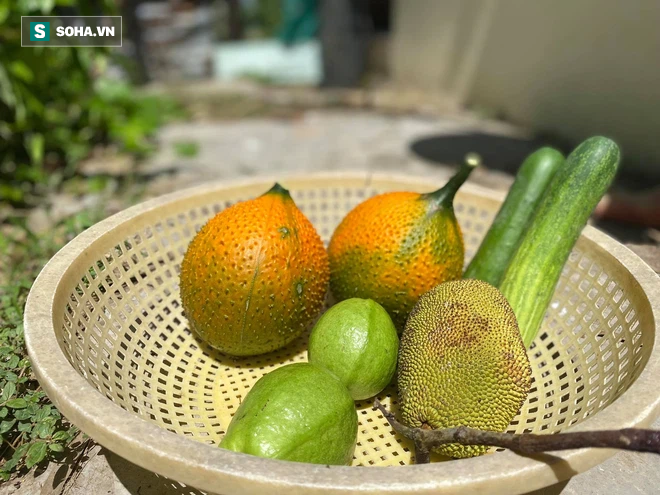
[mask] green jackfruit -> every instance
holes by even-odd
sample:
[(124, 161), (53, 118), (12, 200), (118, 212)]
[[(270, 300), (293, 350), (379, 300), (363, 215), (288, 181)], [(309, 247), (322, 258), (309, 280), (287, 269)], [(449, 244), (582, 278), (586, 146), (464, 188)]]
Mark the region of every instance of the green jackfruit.
[[(443, 283), (421, 296), (411, 313), (402, 336), (398, 361), (398, 382), (401, 421), (410, 427), (436, 429), (464, 426), (485, 430), (502, 432), (506, 429), (521, 407), (531, 387), (531, 368), (513, 311), (505, 298), (497, 288), (479, 280), (461, 280)], [(437, 453), (457, 458), (478, 456), (485, 453), (489, 447), (447, 444), (435, 449)]]

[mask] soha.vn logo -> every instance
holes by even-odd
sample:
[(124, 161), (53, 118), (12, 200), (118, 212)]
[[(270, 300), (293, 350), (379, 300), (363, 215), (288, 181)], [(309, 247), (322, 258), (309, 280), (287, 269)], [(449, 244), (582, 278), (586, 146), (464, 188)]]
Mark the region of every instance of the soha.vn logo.
[(30, 22), (30, 41), (50, 41), (50, 22)]
[[(115, 37), (115, 26), (96, 26), (95, 31), (89, 26), (76, 25), (78, 26), (57, 26), (54, 34), (58, 37), (85, 37), (90, 36), (94, 37), (98, 36), (103, 37)], [(30, 22), (30, 41), (50, 41), (50, 22)]]
[(107, 36), (111, 37), (115, 36), (115, 27), (111, 26), (96, 26), (96, 31), (93, 31), (90, 26), (81, 26), (58, 26), (56, 29), (56, 36), (60, 37), (62, 36), (71, 37), (102, 36)]

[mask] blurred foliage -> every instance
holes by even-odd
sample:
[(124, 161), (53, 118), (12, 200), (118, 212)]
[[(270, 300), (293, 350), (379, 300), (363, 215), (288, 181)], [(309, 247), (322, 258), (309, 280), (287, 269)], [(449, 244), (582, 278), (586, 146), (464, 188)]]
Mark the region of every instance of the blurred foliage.
[[(97, 146), (111, 145), (112, 149), (140, 158), (154, 148), (153, 136), (158, 127), (169, 118), (183, 115), (178, 105), (165, 97), (143, 95), (127, 83), (111, 77), (111, 69), (121, 61), (107, 48), (77, 47), (21, 47), (21, 15), (108, 15), (117, 13), (113, 0), (86, 1), (66, 0), (0, 0), (0, 207), (3, 202), (23, 207), (38, 205), (45, 192), (64, 189), (81, 178), (76, 173), (79, 164)], [(26, 353), (23, 329), (23, 310), (27, 294), (37, 274), (50, 257), (69, 240), (102, 217), (102, 211), (83, 212), (56, 224), (45, 233), (37, 235), (27, 227), (27, 216), (15, 214), (0, 224), (0, 376), (0, 481), (52, 458), (62, 458), (78, 432), (51, 404), (34, 375)], [(90, 192), (106, 188), (107, 177), (84, 180)]]
[(197, 156), (199, 152), (199, 143), (192, 141), (180, 141), (173, 143), (174, 150), (177, 156), (183, 157), (190, 158)]
[(111, 0), (94, 2), (67, 0), (0, 0), (0, 199), (15, 204), (30, 205), (44, 190), (58, 186), (63, 179), (74, 174), (78, 164), (97, 144), (114, 143), (122, 150), (141, 156), (151, 151), (153, 145), (150, 139), (154, 132), (166, 119), (180, 114), (175, 103), (162, 97), (142, 96), (128, 84), (108, 76), (108, 68), (117, 59), (108, 48), (45, 47), (21, 48), (21, 15), (57, 15), (62, 7), (75, 8), (78, 15), (116, 14), (115, 2)]
[(245, 9), (243, 13), (243, 20), (251, 37), (264, 38), (271, 38), (276, 36), (281, 28), (282, 18), (282, 5), (281, 1), (269, 0), (258, 0), (252, 8)]

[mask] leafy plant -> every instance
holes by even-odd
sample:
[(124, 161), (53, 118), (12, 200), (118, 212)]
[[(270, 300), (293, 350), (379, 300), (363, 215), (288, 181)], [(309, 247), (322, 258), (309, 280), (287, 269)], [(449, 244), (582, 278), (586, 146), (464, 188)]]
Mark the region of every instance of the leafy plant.
[(0, 480), (8, 480), (12, 473), (24, 467), (29, 468), (64, 451), (66, 447), (78, 434), (78, 430), (67, 422), (49, 401), (32, 372), (25, 348), (23, 328), (23, 310), (28, 291), (41, 267), (61, 246), (81, 231), (101, 219), (103, 213), (99, 211), (81, 213), (60, 223), (47, 235), (35, 235), (20, 221), (10, 229), (5, 229), (4, 235), (0, 237), (0, 247), (7, 256), (7, 265), (4, 269), (4, 279), (0, 285)]
[[(116, 57), (107, 48), (77, 47), (21, 47), (20, 16), (25, 15), (56, 15), (59, 8), (76, 6), (79, 15), (99, 14), (91, 9), (90, 2), (78, 2), (77, 6), (73, 0), (0, 0), (0, 120), (0, 199), (16, 204), (31, 204), (46, 188), (56, 186), (75, 172), (78, 162), (89, 154), (94, 145), (113, 142), (121, 149), (141, 156), (154, 149), (150, 139), (156, 129), (169, 117), (181, 115), (173, 101), (160, 97), (142, 95), (129, 85), (108, 75), (108, 69)], [(104, 0), (98, 3), (107, 15), (114, 13), (114, 1)]]
[[(128, 83), (109, 77), (109, 69), (115, 57), (107, 48), (41, 47), (21, 47), (20, 20), (21, 15), (58, 15), (60, 7), (75, 8), (75, 14), (86, 15), (113, 14), (115, 1), (107, 0), (92, 2), (69, 0), (0, 0), (0, 200), (22, 206), (37, 205), (42, 194), (81, 179), (75, 175), (78, 164), (97, 145), (112, 144), (115, 149), (141, 157), (153, 150), (153, 134), (166, 119), (182, 115), (177, 105), (164, 97), (142, 95)], [(13, 217), (0, 226), (0, 378), (0, 480), (7, 480), (14, 473), (61, 454), (79, 431), (67, 422), (49, 401), (32, 372), (26, 351), (23, 330), (23, 309), (28, 291), (40, 269), (55, 252), (76, 234), (102, 218), (102, 211), (81, 213), (56, 225), (46, 234), (37, 236), (27, 228), (25, 218)], [(102, 190), (106, 185), (103, 177), (88, 185), (91, 190)]]

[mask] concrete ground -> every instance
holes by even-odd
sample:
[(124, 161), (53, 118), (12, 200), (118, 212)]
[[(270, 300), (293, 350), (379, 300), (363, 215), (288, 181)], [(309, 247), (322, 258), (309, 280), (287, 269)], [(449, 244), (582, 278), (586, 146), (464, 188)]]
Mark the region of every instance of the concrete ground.
[[(513, 137), (522, 135), (518, 130), (501, 124), (493, 124), (467, 119), (447, 119), (406, 116), (387, 116), (362, 111), (303, 111), (294, 118), (182, 123), (165, 128), (160, 135), (161, 151), (144, 165), (143, 173), (150, 177), (146, 192), (147, 196), (154, 196), (208, 181), (265, 175), (284, 176), (291, 173), (342, 170), (365, 170), (411, 174), (441, 180), (451, 173), (452, 168), (424, 160), (411, 151), (410, 143), (425, 137), (478, 131)], [(63, 465), (51, 465), (44, 471), (17, 482), (7, 483), (0, 488), (0, 495), (20, 494), (61, 495), (187, 495), (201, 493), (139, 468), (90, 441), (77, 449), (77, 457)], [(660, 456), (619, 452), (608, 461), (568, 481), (536, 493), (568, 495), (658, 493), (660, 485)], [(470, 181), (501, 190), (508, 188), (512, 178), (504, 173), (488, 169), (487, 165), (474, 173)], [(199, 145), (199, 154), (188, 159), (176, 155), (174, 144), (192, 140)], [(650, 249), (646, 255), (650, 262), (657, 263), (658, 249)], [(660, 419), (652, 426), (660, 430)]]
[[(504, 124), (468, 120), (434, 119), (409, 116), (388, 116), (369, 112), (310, 110), (286, 119), (256, 119), (220, 122), (200, 122), (171, 125), (163, 130), (160, 137), (162, 145), (159, 153), (144, 166), (143, 172), (157, 176), (149, 183), (148, 194), (155, 195), (213, 180), (225, 180), (262, 175), (276, 176), (323, 171), (351, 171), (362, 170), (415, 175), (440, 180), (448, 176), (453, 168), (423, 159), (410, 149), (411, 143), (432, 136), (465, 134), (479, 130), (491, 132), (508, 138), (514, 136), (526, 137), (522, 132)], [(472, 174), (471, 181), (500, 189), (508, 187), (511, 181), (510, 175), (491, 170), (486, 165)], [(199, 152), (195, 157), (185, 158), (176, 155), (173, 143), (195, 141), (199, 144)]]

